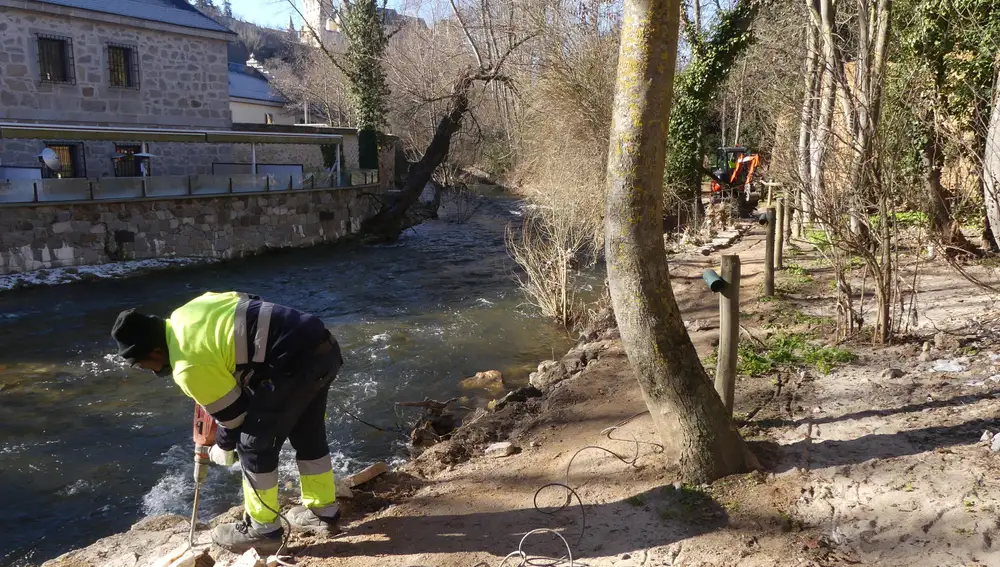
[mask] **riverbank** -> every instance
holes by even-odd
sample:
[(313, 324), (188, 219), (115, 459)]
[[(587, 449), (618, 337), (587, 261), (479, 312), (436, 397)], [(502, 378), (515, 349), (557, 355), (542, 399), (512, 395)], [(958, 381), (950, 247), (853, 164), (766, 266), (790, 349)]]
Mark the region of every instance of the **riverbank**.
[(181, 257), (117, 262), (98, 265), (88, 265), (47, 269), (3, 275), (0, 275), (0, 292), (24, 289), (35, 287), (60, 285), (72, 283), (112, 279), (122, 279), (141, 276), (173, 269), (209, 264), (219, 261), (212, 258)]
[[(325, 320), (343, 346), (347, 363), (330, 399), (370, 421), (392, 429), (413, 415), (397, 415), (393, 402), (468, 396), (463, 405), (485, 405), (488, 393), (460, 388), (459, 381), (484, 369), (498, 369), (509, 382), (525, 383), (538, 361), (572, 346), (564, 331), (526, 307), (511, 275), (511, 263), (504, 246), (504, 227), (517, 220), (515, 199), (486, 199), (473, 214), (455, 220), (446, 214), (407, 231), (392, 245), (351, 244), (288, 251), (123, 279), (100, 280), (75, 285), (45, 286), (0, 293), (0, 416), (0, 500), (8, 513), (0, 517), (0, 567), (20, 567), (37, 564), (128, 528), (147, 515), (189, 514), (192, 493), (190, 441), (191, 403), (171, 381), (125, 367), (115, 355), (109, 330), (120, 310), (132, 307), (163, 315), (205, 291), (244, 290), (280, 303), (309, 310)], [(338, 475), (356, 471), (378, 461), (396, 463), (408, 455), (404, 440), (394, 433), (375, 432), (331, 407), (326, 425)], [(227, 510), (240, 495), (239, 472), (212, 469), (199, 509), (204, 521)], [(291, 450), (282, 453), (282, 471), (295, 469)]]
[[(833, 330), (830, 268), (803, 246), (785, 256), (788, 268), (778, 278), (779, 300), (757, 301), (764, 238), (758, 228), (727, 252), (742, 256), (744, 321), (753, 356), (746, 356), (738, 382), (736, 418), (769, 470), (698, 486), (675, 485), (621, 346), (610, 329), (563, 360), (578, 371), (551, 386), (542, 395), (489, 412), (402, 467), (356, 492), (357, 499), (345, 501), (347, 533), (328, 541), (293, 535), (291, 543), (301, 565), (348, 566), (420, 565), (446, 567), (498, 566), (531, 528), (553, 528), (563, 533), (573, 554), (591, 566), (686, 565), (894, 565), (916, 567), (999, 563), (992, 543), (998, 534), (996, 455), (981, 438), (985, 429), (997, 434), (998, 320), (991, 312), (992, 300), (940, 264), (921, 262), (919, 283), (921, 311), (905, 342), (885, 349), (858, 344), (828, 345)], [(48, 566), (107, 565), (138, 567), (185, 538), (183, 517), (147, 518), (131, 530), (50, 562)], [(705, 291), (700, 272), (718, 261), (697, 253), (672, 257), (673, 286), (697, 349), (709, 360), (717, 330), (715, 297)], [(562, 542), (542, 534), (524, 543), (528, 555), (564, 556)], [(500, 459), (483, 455), (486, 445), (509, 440), (518, 451)], [(568, 496), (559, 486), (535, 492), (553, 482), (572, 486), (579, 501), (548, 517), (536, 511), (556, 512)], [(588, 445), (602, 446), (624, 457), (619, 460)], [(932, 344), (921, 357), (923, 341)]]

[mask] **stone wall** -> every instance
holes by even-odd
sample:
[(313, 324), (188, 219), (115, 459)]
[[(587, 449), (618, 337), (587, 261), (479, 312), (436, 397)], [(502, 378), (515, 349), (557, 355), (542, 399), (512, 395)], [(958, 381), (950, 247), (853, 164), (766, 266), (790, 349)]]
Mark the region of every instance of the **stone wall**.
[[(35, 12), (6, 7), (0, 10), (0, 119), (39, 122), (71, 123), (76, 122), (153, 126), (196, 126), (200, 128), (228, 128), (231, 123), (228, 86), (227, 35), (192, 30), (181, 34), (155, 28), (138, 20), (117, 17), (107, 21), (72, 18), (57, 7), (32, 1)], [(74, 64), (75, 85), (40, 82), (37, 33), (71, 38)], [(136, 48), (140, 79), (138, 88), (118, 88), (109, 86), (108, 42)]]
[(0, 274), (69, 266), (101, 264), (115, 261), (169, 257), (190, 257), (233, 258), (256, 254), (268, 249), (306, 246), (334, 241), (359, 230), (361, 221), (374, 213), (374, 202), (365, 194), (373, 189), (365, 187), (291, 192), (280, 194), (255, 194), (162, 200), (151, 199), (114, 202), (60, 204), (56, 206), (0, 206)]

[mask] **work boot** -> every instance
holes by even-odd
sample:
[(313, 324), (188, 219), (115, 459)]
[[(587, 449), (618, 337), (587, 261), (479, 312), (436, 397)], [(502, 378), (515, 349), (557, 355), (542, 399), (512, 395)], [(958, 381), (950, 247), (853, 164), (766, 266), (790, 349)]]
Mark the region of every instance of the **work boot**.
[(270, 531), (262, 532), (260, 527), (255, 527), (253, 521), (245, 514), (241, 521), (234, 523), (220, 525), (213, 529), (211, 535), (213, 543), (234, 553), (240, 554), (252, 548), (257, 550), (261, 555), (276, 553), (282, 545), (284, 531), (280, 526)]
[[(332, 506), (328, 506), (323, 509), (324, 515), (320, 515), (312, 509), (300, 505), (292, 507), (285, 515), (289, 523), (297, 529), (323, 535), (333, 535), (339, 533), (338, 522), (341, 514), (338, 506), (334, 503)], [(331, 511), (333, 515), (326, 515), (330, 513)]]

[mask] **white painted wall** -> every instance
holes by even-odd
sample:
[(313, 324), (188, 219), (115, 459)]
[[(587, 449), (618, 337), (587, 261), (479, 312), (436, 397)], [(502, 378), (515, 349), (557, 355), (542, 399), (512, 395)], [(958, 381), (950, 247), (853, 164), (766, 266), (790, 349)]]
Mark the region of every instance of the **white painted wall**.
[(289, 112), (282, 107), (263, 104), (257, 104), (239, 101), (230, 100), (230, 109), (232, 113), (232, 122), (237, 123), (246, 123), (265, 124), (265, 114), (270, 113), (273, 115), (273, 124), (294, 125), (295, 123), (296, 115)]

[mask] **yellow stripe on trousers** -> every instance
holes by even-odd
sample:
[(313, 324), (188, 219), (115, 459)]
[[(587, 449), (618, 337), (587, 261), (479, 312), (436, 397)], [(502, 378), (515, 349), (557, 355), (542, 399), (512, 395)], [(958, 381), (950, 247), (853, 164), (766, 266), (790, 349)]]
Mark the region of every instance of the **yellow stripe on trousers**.
[(243, 486), (245, 511), (251, 518), (261, 524), (269, 524), (277, 521), (278, 499), (278, 475), (277, 471), (266, 473), (251, 473), (244, 471)]
[(315, 510), (323, 508), (336, 502), (335, 484), (330, 455), (318, 459), (307, 461), (297, 461), (300, 479), (302, 505)]

